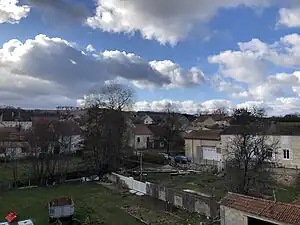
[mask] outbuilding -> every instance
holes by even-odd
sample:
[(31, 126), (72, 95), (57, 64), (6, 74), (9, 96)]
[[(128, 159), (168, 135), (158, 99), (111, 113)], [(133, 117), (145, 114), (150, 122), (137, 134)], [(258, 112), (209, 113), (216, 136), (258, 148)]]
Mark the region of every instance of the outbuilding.
[(297, 202), (293, 203), (285, 203), (258, 198), (229, 192), (220, 202), (220, 211), (221, 225), (300, 225), (300, 206)]

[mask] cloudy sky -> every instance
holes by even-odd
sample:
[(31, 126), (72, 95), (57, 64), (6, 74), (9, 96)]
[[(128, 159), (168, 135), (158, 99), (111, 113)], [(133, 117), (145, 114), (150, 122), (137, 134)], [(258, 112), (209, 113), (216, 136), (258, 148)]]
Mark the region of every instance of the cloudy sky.
[(141, 110), (161, 110), (166, 103), (171, 103), (183, 112), (195, 113), (201, 110), (211, 110), (221, 107), (261, 106), (267, 109), (268, 113), (273, 115), (300, 112), (300, 0), (187, 0), (67, 0), (0, 0), (0, 105), (10, 105), (28, 108), (52, 108), (58, 105), (76, 105), (87, 93), (109, 80), (115, 80), (132, 86), (136, 92), (136, 101), (135, 108)]

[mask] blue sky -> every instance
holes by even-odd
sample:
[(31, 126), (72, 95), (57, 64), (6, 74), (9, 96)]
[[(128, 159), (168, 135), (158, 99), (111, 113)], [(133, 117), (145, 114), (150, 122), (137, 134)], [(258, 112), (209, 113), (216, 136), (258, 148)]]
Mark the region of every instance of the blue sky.
[(0, 104), (19, 106), (29, 108), (50, 108), (60, 105), (76, 105), (91, 88), (108, 80), (118, 80), (132, 86), (136, 92), (136, 110), (162, 110), (166, 104), (170, 103), (183, 112), (194, 113), (204, 110), (213, 110), (220, 107), (230, 108), (257, 105), (266, 108), (270, 114), (279, 114), (300, 112), (300, 74), (299, 70), (300, 54), (300, 4), (293, 0), (287, 0), (283, 4), (275, 0), (225, 0), (221, 2), (216, 0), (204, 1), (190, 0), (189, 4), (176, 0), (153, 1), (141, 0), (124, 1), (120, 0), (87, 0), (84, 4), (74, 0), (57, 0), (53, 1), (39, 0), (8, 1), (0, 0), (0, 47), (0, 74)]

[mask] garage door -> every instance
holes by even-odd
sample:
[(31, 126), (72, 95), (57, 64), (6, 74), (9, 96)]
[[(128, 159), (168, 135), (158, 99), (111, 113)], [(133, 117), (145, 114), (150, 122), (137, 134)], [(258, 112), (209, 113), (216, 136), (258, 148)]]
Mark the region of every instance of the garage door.
[(221, 157), (219, 153), (217, 153), (216, 147), (202, 147), (203, 157), (203, 159), (212, 160), (219, 161)]

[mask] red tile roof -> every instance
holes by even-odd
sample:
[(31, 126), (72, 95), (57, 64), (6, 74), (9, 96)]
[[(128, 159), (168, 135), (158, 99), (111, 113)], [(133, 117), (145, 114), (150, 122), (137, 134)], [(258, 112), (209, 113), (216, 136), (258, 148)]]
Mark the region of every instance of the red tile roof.
[(135, 124), (134, 127), (133, 131), (135, 135), (152, 135), (153, 133), (151, 131), (146, 125), (142, 124)]
[(229, 192), (220, 202), (220, 204), (225, 206), (249, 213), (253, 214), (273, 220), (283, 222), (294, 225), (300, 225), (300, 206), (296, 204), (292, 204), (272, 201), (243, 195), (238, 194)]

